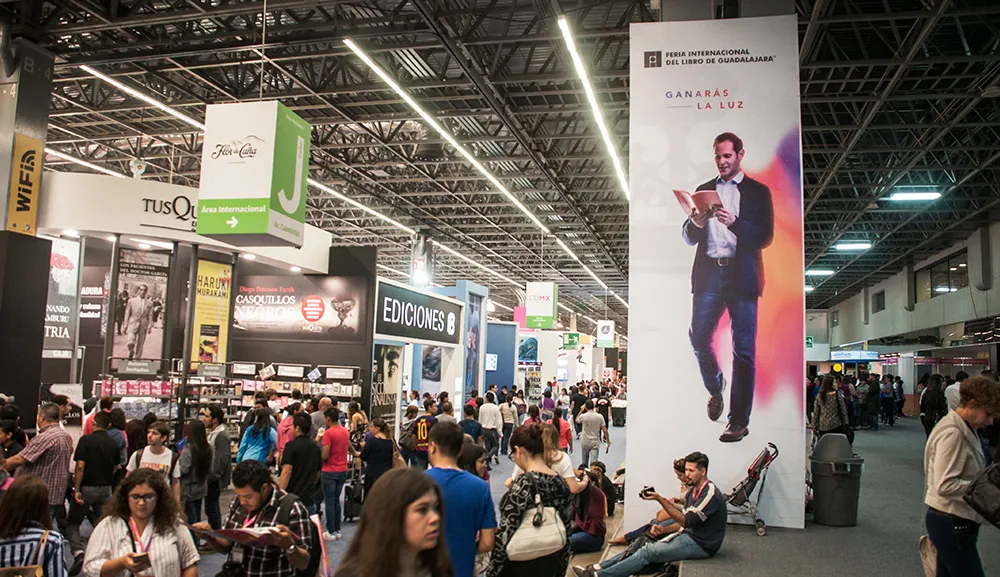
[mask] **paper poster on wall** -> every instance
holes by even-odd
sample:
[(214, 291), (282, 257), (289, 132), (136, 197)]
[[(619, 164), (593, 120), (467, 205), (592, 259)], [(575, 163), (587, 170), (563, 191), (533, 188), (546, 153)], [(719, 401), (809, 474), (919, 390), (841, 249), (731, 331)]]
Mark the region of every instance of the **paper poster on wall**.
[(49, 280), (44, 327), (43, 358), (71, 358), (74, 346), (77, 312), (76, 304), (78, 287), (80, 254), (80, 242), (63, 239), (52, 239), (51, 244)]
[(195, 303), (194, 328), (192, 335), (192, 369), (197, 370), (198, 363), (225, 363), (228, 358), (227, 348), (228, 334), (231, 323), (229, 311), (232, 282), (232, 265), (205, 260), (198, 260), (198, 267)]
[(485, 371), (496, 371), (498, 364), (498, 354), (487, 353), (485, 357)]
[(538, 362), (538, 339), (535, 337), (519, 337), (518, 356), (518, 363)]
[(117, 289), (113, 346), (113, 357), (130, 359), (160, 359), (162, 355), (162, 346), (165, 321), (165, 309), (170, 257), (169, 253), (122, 249)]
[(421, 386), (427, 390), (440, 390), (442, 374), (442, 347), (424, 345), (421, 349), (422, 360), (421, 375)]
[(400, 408), (399, 397), (402, 389), (403, 361), (402, 355), (403, 347), (388, 345), (376, 344), (374, 348), (371, 408), (371, 417), (384, 419), (390, 431), (396, 432)]
[(273, 276), (251, 275), (237, 279), (233, 323), (233, 339), (294, 340), (321, 342), (363, 342), (366, 329), (364, 319), (366, 307), (367, 281), (364, 277), (294, 276)]
[[(711, 458), (713, 481), (726, 490), (736, 485), (767, 442), (777, 442), (783, 454), (771, 468), (760, 511), (769, 526), (803, 527), (804, 521), (804, 399), (801, 388), (804, 371), (804, 328), (802, 187), (797, 19), (793, 16), (636, 24), (631, 27), (630, 172), (630, 353), (629, 438), (641, 441), (627, 445), (630, 483), (655, 484), (670, 476), (670, 462), (644, 458), (653, 450), (674, 458), (698, 449)], [(626, 497), (626, 526), (634, 526), (649, 518), (653, 507), (630, 492)], [(666, 437), (657, 434), (666, 405), (684, 416), (680, 424), (686, 434)], [(672, 379), (662, 381), (663, 366), (671, 366)]]

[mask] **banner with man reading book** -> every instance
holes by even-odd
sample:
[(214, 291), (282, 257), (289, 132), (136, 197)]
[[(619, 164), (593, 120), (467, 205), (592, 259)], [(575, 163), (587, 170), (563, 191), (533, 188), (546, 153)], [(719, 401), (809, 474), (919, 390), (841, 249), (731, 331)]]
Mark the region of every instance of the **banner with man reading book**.
[[(804, 523), (804, 326), (802, 184), (796, 16), (637, 24), (631, 26), (630, 125), (630, 280), (628, 464), (630, 485), (673, 485), (672, 460), (698, 450), (710, 456), (709, 477), (727, 494), (738, 484), (769, 441), (777, 444), (782, 454), (770, 468), (759, 515), (770, 526), (802, 527)], [(626, 526), (637, 526), (652, 516), (656, 506), (630, 491), (626, 496)]]

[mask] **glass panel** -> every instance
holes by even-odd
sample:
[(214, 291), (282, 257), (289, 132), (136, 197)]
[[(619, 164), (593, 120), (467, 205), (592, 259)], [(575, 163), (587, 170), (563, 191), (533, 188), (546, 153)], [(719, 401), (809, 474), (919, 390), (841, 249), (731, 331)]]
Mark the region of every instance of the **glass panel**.
[(931, 276), (929, 267), (915, 272), (916, 297), (916, 302), (922, 302), (930, 299), (932, 295), (931, 288)]
[(967, 259), (967, 253), (964, 251), (949, 260), (950, 286), (953, 289), (959, 289), (969, 286)]
[(931, 269), (931, 277), (932, 297), (949, 293), (951, 290), (949, 283), (949, 271), (948, 262), (946, 261), (935, 265)]

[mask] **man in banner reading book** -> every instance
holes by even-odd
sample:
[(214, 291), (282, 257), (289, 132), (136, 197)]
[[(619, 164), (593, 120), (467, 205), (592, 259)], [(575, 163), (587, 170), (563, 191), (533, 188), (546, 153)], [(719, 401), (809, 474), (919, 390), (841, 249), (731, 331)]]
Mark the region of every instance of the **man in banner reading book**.
[(718, 135), (714, 142), (715, 161), (719, 174), (717, 178), (699, 186), (698, 191), (715, 192), (719, 198), (701, 209), (698, 197), (712, 197), (695, 193), (694, 206), (682, 229), (683, 238), (690, 245), (697, 247), (692, 273), (693, 310), (689, 334), (705, 387), (711, 396), (708, 402), (708, 416), (717, 421), (724, 411), (726, 381), (720, 369), (713, 345), (714, 335), (723, 312), (728, 311), (732, 326), (733, 364), (728, 425), (720, 437), (721, 442), (738, 442), (747, 435), (754, 394), (758, 300), (764, 288), (764, 275), (761, 251), (772, 243), (774, 223), (772, 197), (768, 187), (744, 174), (740, 165), (745, 153), (742, 139), (729, 132)]

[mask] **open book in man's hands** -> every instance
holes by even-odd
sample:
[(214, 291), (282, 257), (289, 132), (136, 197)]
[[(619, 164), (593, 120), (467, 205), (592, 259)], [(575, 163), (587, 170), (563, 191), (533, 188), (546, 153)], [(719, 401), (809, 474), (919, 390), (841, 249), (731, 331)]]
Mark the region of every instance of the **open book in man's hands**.
[(194, 528), (189, 525), (187, 526), (195, 532), (200, 535), (210, 536), (251, 546), (273, 546), (277, 544), (276, 527), (271, 526), (267, 527), (258, 527), (234, 529), (206, 530)]
[(718, 208), (722, 208), (723, 204), (716, 190), (712, 189), (699, 190), (693, 193), (681, 190), (674, 189), (673, 192), (681, 207), (688, 216), (695, 212), (700, 213), (713, 211)]

